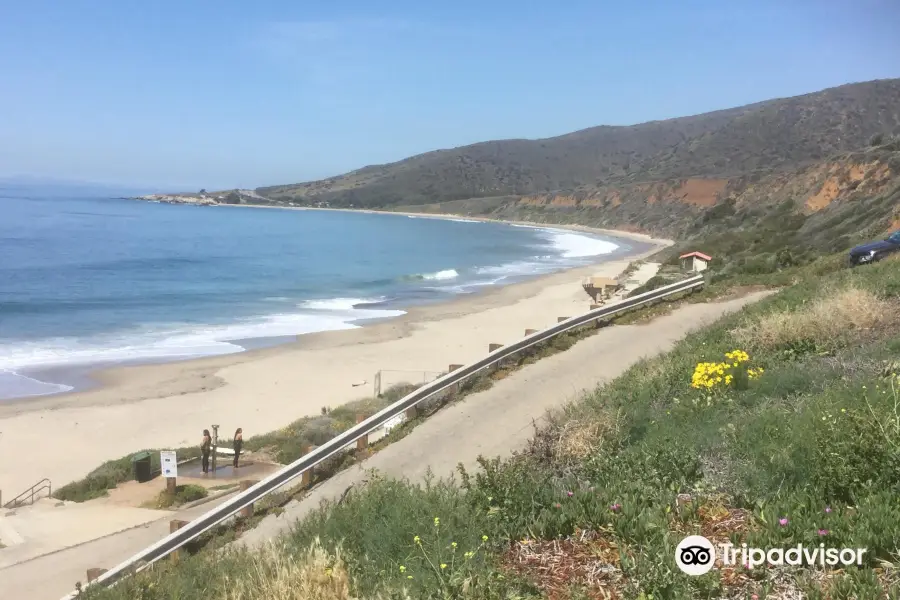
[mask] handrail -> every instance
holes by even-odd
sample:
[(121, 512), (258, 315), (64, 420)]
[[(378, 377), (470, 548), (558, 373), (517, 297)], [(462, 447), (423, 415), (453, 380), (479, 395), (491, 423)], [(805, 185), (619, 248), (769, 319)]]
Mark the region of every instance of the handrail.
[[(271, 475), (192, 521), (166, 537), (104, 573), (88, 585), (110, 586), (124, 576), (137, 573), (221, 523), (244, 508), (254, 503), (344, 449), (355, 441), (382, 426), (391, 419), (403, 413), (408, 409), (510, 356), (580, 326), (636, 308), (678, 293), (692, 291), (704, 285), (704, 275), (696, 276), (628, 298), (614, 305), (598, 308), (527, 336), (520, 340), (489, 353), (486, 357), (446, 374), (416, 390)], [(72, 592), (61, 600), (74, 600), (79, 592)]]
[(30, 496), (28, 504), (34, 504), (36, 494), (46, 488), (48, 493), (49, 498), (52, 494), (52, 484), (49, 478), (44, 478), (33, 485), (7, 503), (2, 506), (5, 508), (14, 508), (21, 505), (20, 500), (26, 496)]

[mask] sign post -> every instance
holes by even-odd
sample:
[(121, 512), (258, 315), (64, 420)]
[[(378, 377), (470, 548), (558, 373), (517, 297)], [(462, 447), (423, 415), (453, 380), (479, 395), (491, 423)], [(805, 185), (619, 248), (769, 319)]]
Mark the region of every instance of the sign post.
[(175, 451), (161, 451), (160, 456), (161, 472), (162, 476), (166, 478), (167, 492), (174, 495), (176, 489), (177, 467), (177, 457)]

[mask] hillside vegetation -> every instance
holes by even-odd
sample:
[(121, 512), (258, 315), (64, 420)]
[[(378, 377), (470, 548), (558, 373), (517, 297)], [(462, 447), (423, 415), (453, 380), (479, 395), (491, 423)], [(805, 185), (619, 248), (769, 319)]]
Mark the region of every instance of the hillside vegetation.
[(313, 204), (324, 201), (335, 207), (379, 208), (508, 195), (520, 196), (547, 192), (581, 190), (581, 194), (597, 188), (676, 179), (699, 178), (725, 179), (794, 168), (866, 146), (874, 137), (900, 134), (900, 79), (846, 85), (792, 98), (780, 99), (700, 115), (626, 126), (600, 126), (552, 138), (536, 140), (500, 140), (422, 154), (391, 164), (366, 167), (341, 176), (313, 182), (259, 188), (257, 192), (277, 203)]

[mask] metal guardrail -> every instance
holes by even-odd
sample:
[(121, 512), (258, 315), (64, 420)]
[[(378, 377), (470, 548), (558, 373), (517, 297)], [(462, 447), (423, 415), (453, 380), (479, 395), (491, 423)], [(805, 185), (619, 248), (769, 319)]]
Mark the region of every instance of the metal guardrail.
[[(578, 327), (681, 293), (694, 291), (704, 285), (703, 275), (693, 277), (634, 296), (612, 306), (602, 307), (569, 319), (491, 352), (488, 356), (451, 372), (427, 384), (313, 450), (299, 459), (201, 516), (120, 564), (107, 571), (88, 585), (108, 587), (125, 576), (137, 573), (211, 529), (237, 513), (242, 509), (258, 501), (344, 449), (357, 440), (382, 426), (388, 421), (423, 401), (517, 353)], [(61, 600), (73, 600), (78, 597), (78, 592), (72, 592)]]

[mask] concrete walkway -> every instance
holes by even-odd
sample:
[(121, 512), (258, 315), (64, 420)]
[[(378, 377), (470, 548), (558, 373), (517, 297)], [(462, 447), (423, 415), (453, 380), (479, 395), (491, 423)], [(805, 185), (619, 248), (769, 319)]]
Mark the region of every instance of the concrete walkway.
[[(110, 535), (0, 569), (0, 598), (15, 598), (21, 600), (58, 600), (73, 590), (76, 582), (85, 582), (87, 568), (111, 568), (142, 549), (155, 543), (169, 534), (169, 521), (173, 519), (192, 520), (209, 511), (215, 504), (210, 502), (182, 511), (169, 512), (162, 518)], [(223, 502), (234, 495), (221, 497), (217, 502)]]
[(62, 502), (49, 499), (41, 499), (33, 505), (12, 510), (5, 510), (0, 518), (0, 539), (7, 547), (0, 549), (0, 569), (69, 547), (171, 516), (171, 512), (89, 502), (85, 503)]
[(281, 515), (267, 517), (255, 529), (244, 534), (239, 542), (253, 546), (288, 530), (293, 522), (318, 507), (323, 500), (336, 499), (352, 484), (357, 485), (365, 480), (367, 471), (373, 469), (390, 476), (405, 477), (414, 482), (422, 481), (429, 468), (435, 476), (444, 477), (452, 474), (460, 462), (469, 470), (477, 467), (477, 457), (505, 456), (524, 447), (533, 434), (535, 424), (544, 421), (548, 410), (561, 407), (582, 393), (618, 376), (641, 358), (667, 351), (688, 333), (771, 293), (761, 292), (741, 298), (715, 304), (690, 304), (645, 325), (609, 327), (581, 341), (568, 350), (536, 362), (495, 383), (489, 390), (466, 397), (464, 401), (445, 408), (418, 426), (406, 437), (386, 447), (359, 465), (340, 473), (316, 487), (303, 500), (290, 503)]
[[(338, 498), (352, 484), (363, 483), (367, 470), (376, 469), (388, 475), (421, 481), (429, 467), (438, 476), (450, 475), (460, 461), (468, 468), (476, 467), (478, 456), (504, 456), (523, 447), (533, 433), (533, 423), (542, 421), (547, 410), (560, 407), (581, 393), (617, 376), (641, 358), (667, 351), (687, 333), (765, 296), (764, 292), (721, 303), (687, 305), (646, 325), (609, 327), (578, 343), (570, 349), (532, 364), (495, 383), (491, 389), (468, 397), (462, 402), (446, 408), (419, 425), (405, 438), (385, 448), (359, 466), (343, 472), (318, 486), (303, 500), (289, 504), (281, 515), (268, 517), (258, 527), (241, 538), (242, 543), (254, 545), (288, 530), (293, 522), (317, 507), (322, 500)], [(86, 568), (95, 567), (109, 568), (168, 534), (169, 518), (0, 570), (0, 597), (15, 597), (22, 600), (44, 600), (58, 598), (72, 590), (76, 581), (84, 581)], [(189, 520), (209, 511), (211, 503), (169, 517)]]

